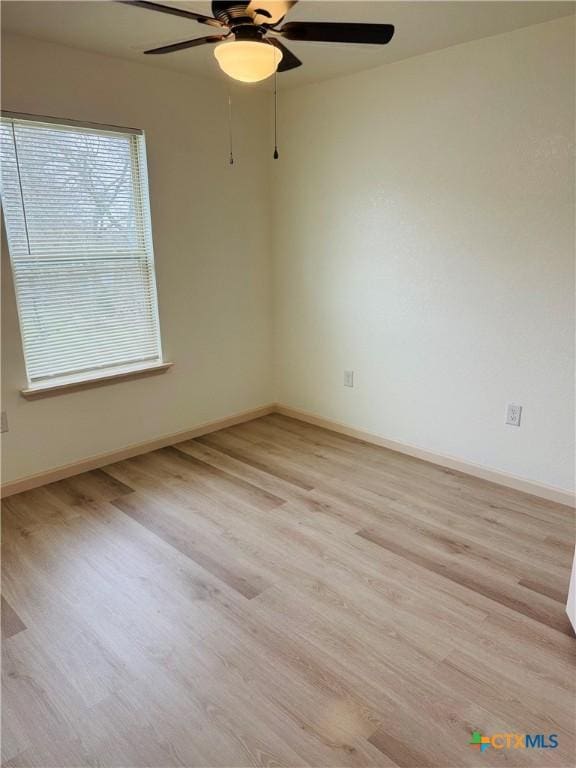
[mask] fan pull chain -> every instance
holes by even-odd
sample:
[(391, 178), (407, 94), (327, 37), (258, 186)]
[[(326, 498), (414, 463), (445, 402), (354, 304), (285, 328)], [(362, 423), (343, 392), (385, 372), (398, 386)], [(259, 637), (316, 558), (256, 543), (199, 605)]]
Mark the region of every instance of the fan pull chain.
[(228, 114), (229, 136), (229, 164), (232, 165), (234, 164), (233, 146), (233, 138), (232, 115), (232, 104), (231, 95), (229, 91), (228, 96)]
[(277, 86), (277, 69), (274, 75), (274, 148), (273, 159), (279, 159), (277, 136), (277, 107), (278, 103)]

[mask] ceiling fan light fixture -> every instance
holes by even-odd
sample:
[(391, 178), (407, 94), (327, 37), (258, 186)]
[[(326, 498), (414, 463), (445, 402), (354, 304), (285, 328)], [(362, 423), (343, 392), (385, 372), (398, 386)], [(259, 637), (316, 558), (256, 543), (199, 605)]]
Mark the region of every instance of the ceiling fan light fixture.
[(242, 82), (251, 83), (262, 81), (275, 73), (283, 57), (282, 51), (274, 46), (263, 42), (252, 40), (235, 40), (235, 41), (219, 43), (214, 50), (214, 54), (220, 68), (229, 76)]

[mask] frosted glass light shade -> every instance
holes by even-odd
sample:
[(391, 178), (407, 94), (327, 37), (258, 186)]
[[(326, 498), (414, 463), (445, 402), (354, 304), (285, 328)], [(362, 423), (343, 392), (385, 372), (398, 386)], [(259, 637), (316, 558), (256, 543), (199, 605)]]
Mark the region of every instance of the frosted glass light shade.
[(232, 78), (244, 82), (256, 82), (266, 79), (275, 73), (282, 58), (282, 51), (272, 45), (257, 41), (236, 40), (229, 42), (220, 43), (214, 50), (215, 57), (221, 69)]

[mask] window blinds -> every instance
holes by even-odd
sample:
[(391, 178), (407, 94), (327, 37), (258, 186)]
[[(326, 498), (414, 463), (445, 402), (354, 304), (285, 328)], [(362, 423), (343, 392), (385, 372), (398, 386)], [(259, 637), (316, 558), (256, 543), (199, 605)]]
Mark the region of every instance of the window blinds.
[(1, 182), (2, 203), (15, 285), (26, 366), (30, 385), (96, 377), (117, 370), (124, 371), (162, 362), (148, 196), (144, 138), (140, 133), (82, 127), (4, 117), (0, 120)]

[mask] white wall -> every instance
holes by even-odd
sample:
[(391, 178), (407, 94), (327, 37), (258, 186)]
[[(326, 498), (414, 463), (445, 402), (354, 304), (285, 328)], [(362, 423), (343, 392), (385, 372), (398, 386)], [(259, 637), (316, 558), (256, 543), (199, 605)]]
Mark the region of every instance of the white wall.
[[(2, 102), (4, 109), (140, 127), (146, 130), (163, 342), (167, 358), (177, 363), (169, 374), (32, 402), (18, 395), (25, 378), (12, 286), (3, 252), (3, 403), (11, 426), (3, 442), (3, 482), (188, 428), (275, 400), (389, 438), (563, 489), (573, 488), (574, 198), (573, 129), (574, 104), (573, 27), (566, 18), (283, 94), (281, 102), (281, 155), (273, 198), (270, 185), (269, 94), (250, 88), (237, 98), (236, 166), (227, 166), (226, 94), (216, 83), (26, 38), (9, 37), (4, 41)], [(521, 429), (502, 424), (507, 400), (525, 406)], [(271, 301), (275, 301), (274, 386), (271, 380)], [(270, 291), (271, 214), (274, 222), (274, 292)], [(356, 388), (342, 387), (343, 369), (356, 371)]]
[(3, 247), (2, 327), (3, 408), (8, 412), (10, 431), (3, 436), (3, 478), (5, 482), (195, 426), (203, 422), (269, 403), (273, 395), (271, 387), (269, 178), (271, 143), (268, 121), (270, 96), (252, 88), (236, 99), (236, 165), (228, 167), (226, 89), (216, 83), (26, 38), (8, 37), (3, 41), (2, 107), (8, 110), (143, 128), (146, 132), (153, 227), (163, 344), (166, 357), (176, 365), (165, 375), (29, 402), (18, 394), (26, 382), (12, 286), (7, 263), (7, 247)]
[(572, 567), (571, 576), (567, 601), (566, 611), (575, 632), (576, 634), (576, 548), (575, 551)]
[[(571, 19), (561, 19), (291, 92), (282, 99), (282, 151), (277, 174), (275, 228), (276, 384), (279, 402), (385, 437), (563, 489), (574, 485), (574, 28)], [(521, 429), (504, 426), (504, 407), (509, 400), (525, 406)], [(354, 369), (358, 385), (353, 390), (342, 387), (344, 369)]]

